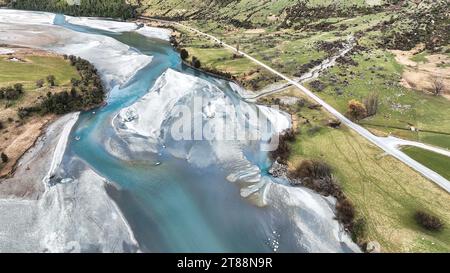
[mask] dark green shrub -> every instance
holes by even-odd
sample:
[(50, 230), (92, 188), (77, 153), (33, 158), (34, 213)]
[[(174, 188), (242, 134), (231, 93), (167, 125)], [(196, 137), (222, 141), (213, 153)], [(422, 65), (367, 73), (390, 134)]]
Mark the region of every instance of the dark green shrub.
[(441, 219), (437, 217), (423, 211), (417, 211), (414, 216), (415, 219), (417, 223), (418, 224), (427, 230), (432, 231), (440, 231), (444, 228), (444, 224)]

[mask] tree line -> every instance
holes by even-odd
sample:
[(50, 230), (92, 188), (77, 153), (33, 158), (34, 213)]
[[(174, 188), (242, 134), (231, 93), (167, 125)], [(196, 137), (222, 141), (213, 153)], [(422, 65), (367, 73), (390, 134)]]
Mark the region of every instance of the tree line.
[(9, 6), (15, 9), (19, 9), (43, 11), (61, 13), (74, 16), (108, 17), (119, 18), (124, 20), (135, 17), (135, 8), (124, 0), (81, 0), (79, 5), (75, 4), (70, 4), (65, 0), (16, 0), (14, 1), (10, 0)]

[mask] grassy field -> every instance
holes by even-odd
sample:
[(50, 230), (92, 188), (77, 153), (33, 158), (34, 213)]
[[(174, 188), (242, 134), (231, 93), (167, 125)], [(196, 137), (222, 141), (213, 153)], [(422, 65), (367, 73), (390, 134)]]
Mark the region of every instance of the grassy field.
[(26, 89), (35, 89), (34, 87), (37, 80), (44, 79), (51, 74), (55, 76), (57, 85), (69, 84), (71, 78), (75, 78), (79, 79), (79, 75), (75, 68), (69, 65), (68, 62), (59, 57), (49, 56), (30, 56), (25, 59), (24, 62), (15, 62), (9, 61), (7, 56), (0, 56), (0, 86), (10, 85), (18, 82), (23, 83)]
[[(366, 241), (379, 241), (384, 252), (450, 252), (450, 196), (434, 184), (394, 158), (387, 156), (379, 149), (348, 128), (333, 129), (325, 125), (330, 118), (326, 112), (302, 107), (296, 114), (301, 132), (296, 142), (292, 146), (292, 153), (289, 162), (291, 168), (304, 159), (321, 159), (331, 165), (346, 195), (350, 198), (357, 208), (358, 216), (364, 218), (367, 223)], [(413, 216), (417, 209), (425, 210), (437, 215), (444, 220), (446, 227), (442, 232), (436, 233), (429, 232), (423, 229), (415, 223)], [(274, 97), (288, 96), (303, 97), (294, 88)], [(445, 163), (439, 166), (445, 168)], [(321, 129), (310, 130), (314, 127)]]
[(415, 147), (407, 147), (402, 150), (412, 158), (426, 166), (435, 171), (444, 177), (448, 180), (450, 180), (450, 158), (443, 155), (438, 154), (425, 150)]
[(213, 68), (219, 71), (228, 72), (236, 76), (241, 77), (245, 76), (245, 74), (259, 68), (256, 65), (247, 59), (245, 58), (233, 58), (233, 54), (228, 50), (221, 48), (202, 48), (191, 46), (186, 48), (192, 56), (199, 56), (198, 58), (202, 61), (202, 65)]
[[(346, 195), (351, 199), (356, 206), (360, 216), (366, 219), (368, 228), (367, 241), (377, 240), (382, 246), (384, 251), (393, 252), (450, 252), (450, 230), (448, 226), (450, 222), (450, 198), (448, 194), (395, 159), (384, 155), (379, 149), (373, 146), (350, 130), (344, 128), (339, 130), (323, 128), (321, 132), (313, 136), (301, 136), (294, 146), (294, 152), (291, 159), (292, 163), (309, 158), (320, 158), (327, 162), (333, 167)], [(415, 223), (413, 217), (415, 211), (420, 209), (427, 210), (441, 217), (445, 222), (447, 227), (442, 233), (431, 233), (424, 230)]]
[(206, 39), (198, 35), (193, 35), (185, 31), (181, 30), (180, 31), (185, 38), (181, 41), (183, 45), (188, 51), (191, 57), (195, 56), (201, 60), (202, 65), (223, 71), (229, 72), (238, 77), (251, 70), (257, 69), (257, 66), (249, 60), (245, 58), (233, 59), (233, 53), (229, 50), (218, 46)]
[[(23, 84), (25, 93), (25, 95), (20, 97), (17, 101), (12, 101), (12, 106), (9, 110), (30, 105), (36, 101), (39, 96), (45, 96), (50, 91), (54, 92), (60, 90), (65, 87), (70, 88), (70, 81), (72, 78), (81, 79), (76, 69), (72, 66), (67, 61), (60, 57), (56, 56), (49, 56), (45, 55), (41, 56), (33, 55), (24, 57), (20, 54), (16, 56), (23, 61), (21, 62), (13, 62), (9, 60), (10, 56), (0, 56), (0, 87), (9, 86), (19, 83)], [(47, 75), (54, 75), (56, 80), (57, 87), (52, 90), (47, 86), (40, 88), (36, 88), (36, 81), (43, 79), (45, 83)], [(4, 108), (6, 102), (5, 100), (0, 102), (0, 107)], [(0, 115), (0, 119), (6, 119), (6, 115)], [(8, 111), (8, 115), (11, 115), (11, 111)]]

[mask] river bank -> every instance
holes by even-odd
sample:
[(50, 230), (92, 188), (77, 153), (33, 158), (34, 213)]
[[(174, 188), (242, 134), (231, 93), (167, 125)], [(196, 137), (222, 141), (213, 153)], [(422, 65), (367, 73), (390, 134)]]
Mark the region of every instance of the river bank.
[[(64, 147), (58, 143), (64, 143), (77, 119), (78, 114), (70, 114), (59, 119), (49, 126), (45, 133), (36, 144), (20, 161), (19, 166), (14, 177), (2, 181), (0, 185), (0, 208), (2, 212), (0, 216), (0, 250), (10, 252), (136, 252), (138, 246), (121, 215), (120, 211), (109, 198), (104, 190), (105, 180), (89, 169), (82, 161), (74, 159), (69, 163), (80, 173), (74, 181), (68, 184), (58, 184), (51, 186), (44, 181), (50, 165), (58, 166), (62, 162), (55, 162), (64, 151)], [(81, 228), (86, 232), (78, 232)]]
[[(36, 140), (34, 145), (29, 148), (18, 161), (16, 170), (11, 177), (1, 179), (0, 188), (0, 196), (3, 198), (20, 198), (36, 200), (40, 198), (45, 191), (45, 186), (42, 180), (46, 174), (50, 162), (53, 157), (54, 149), (65, 124), (72, 119), (76, 118), (77, 114), (71, 114), (60, 118), (50, 124)], [(24, 179), (24, 177), (28, 177), (28, 179)]]

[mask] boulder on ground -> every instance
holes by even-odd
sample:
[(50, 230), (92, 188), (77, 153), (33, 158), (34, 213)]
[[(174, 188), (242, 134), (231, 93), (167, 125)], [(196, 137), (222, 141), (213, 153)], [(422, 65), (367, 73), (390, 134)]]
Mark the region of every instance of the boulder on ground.
[(368, 243), (366, 248), (366, 252), (369, 253), (381, 253), (381, 245), (376, 241), (372, 241)]

